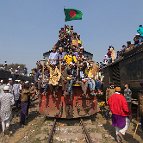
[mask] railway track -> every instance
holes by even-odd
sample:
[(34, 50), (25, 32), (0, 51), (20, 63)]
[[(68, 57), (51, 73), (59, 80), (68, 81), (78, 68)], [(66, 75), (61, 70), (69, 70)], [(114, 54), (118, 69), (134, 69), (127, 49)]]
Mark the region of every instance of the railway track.
[[(85, 141), (87, 143), (92, 143), (92, 141), (90, 135), (87, 130), (85, 125), (83, 119), (80, 119), (79, 124), (81, 126), (82, 130), (82, 134), (84, 135)], [(49, 134), (48, 143), (53, 143), (53, 139), (57, 125), (57, 121), (58, 123), (57, 119), (54, 119), (52, 127)]]

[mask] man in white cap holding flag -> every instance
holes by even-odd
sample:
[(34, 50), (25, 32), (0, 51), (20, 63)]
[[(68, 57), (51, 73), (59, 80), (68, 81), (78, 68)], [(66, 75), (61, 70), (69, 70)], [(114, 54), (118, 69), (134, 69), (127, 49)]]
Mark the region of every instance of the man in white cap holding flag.
[(12, 115), (11, 117), (12, 111), (11, 105), (15, 104), (14, 103), (14, 98), (13, 94), (9, 93), (9, 86), (5, 85), (3, 89), (4, 93), (1, 94), (0, 99), (0, 113), (2, 128), (2, 132), (5, 133), (6, 128), (9, 128), (10, 122)]

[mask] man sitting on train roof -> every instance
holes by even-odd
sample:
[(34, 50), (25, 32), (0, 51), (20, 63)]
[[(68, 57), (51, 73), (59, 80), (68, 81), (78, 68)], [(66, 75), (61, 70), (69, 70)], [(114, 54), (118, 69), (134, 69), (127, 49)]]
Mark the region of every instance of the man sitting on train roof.
[(52, 51), (49, 56), (49, 61), (51, 65), (56, 65), (58, 60), (58, 53), (56, 49), (56, 47), (55, 45), (52, 49)]
[(95, 95), (95, 91), (94, 93), (95, 89), (95, 78), (97, 70), (96, 67), (95, 63), (90, 63), (88, 75), (87, 74), (88, 80), (88, 85), (91, 93), (89, 94), (94, 95)]
[(71, 62), (77, 63), (77, 60), (75, 54), (74, 56), (71, 50), (68, 54), (67, 52), (67, 55), (64, 56), (64, 59), (67, 64), (70, 65)]
[(70, 95), (71, 99), (72, 99), (73, 92), (73, 88), (72, 88), (74, 83), (75, 83), (77, 75), (76, 71), (75, 64), (71, 62), (65, 69), (64, 73), (65, 73), (67, 74), (63, 76), (66, 76), (65, 83), (65, 90), (64, 95)]
[(49, 64), (48, 62), (47, 66), (49, 69), (50, 76), (49, 79), (49, 86), (51, 90), (53, 96), (56, 97), (56, 92), (58, 88), (60, 77), (61, 79), (61, 73), (57, 66), (53, 64), (54, 65), (49, 65)]
[(81, 63), (78, 65), (79, 69), (79, 76), (78, 74), (79, 78), (78, 80), (80, 80), (78, 82), (80, 85), (82, 89), (83, 93), (82, 95), (84, 96), (88, 96), (87, 95), (88, 81), (87, 83), (88, 80), (87, 75), (87, 67), (88, 69), (87, 64), (88, 63), (84, 62), (82, 63)]
[(66, 53), (62, 47), (59, 47), (58, 52), (58, 60), (61, 61), (63, 60), (65, 55), (66, 55)]
[(140, 40), (140, 34), (138, 33), (134, 36), (133, 40), (134, 42), (134, 46), (137, 47), (139, 46), (141, 41)]

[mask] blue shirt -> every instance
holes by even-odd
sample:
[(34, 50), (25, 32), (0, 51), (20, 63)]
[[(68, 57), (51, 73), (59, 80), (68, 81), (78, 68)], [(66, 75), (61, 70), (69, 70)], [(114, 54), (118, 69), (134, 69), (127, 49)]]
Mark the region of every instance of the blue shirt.
[(139, 27), (137, 31), (140, 35), (141, 36), (143, 36), (143, 27)]

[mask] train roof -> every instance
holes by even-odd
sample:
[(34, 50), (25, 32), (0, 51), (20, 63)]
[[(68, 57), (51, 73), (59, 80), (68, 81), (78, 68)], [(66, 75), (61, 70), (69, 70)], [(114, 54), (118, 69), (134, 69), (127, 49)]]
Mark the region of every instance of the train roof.
[(141, 44), (141, 45), (130, 50), (123, 53), (123, 56), (115, 60), (115, 62), (109, 64), (103, 67), (103, 69), (109, 67), (113, 66), (120, 63), (122, 61), (130, 58), (137, 55), (142, 52), (143, 52), (143, 44)]

